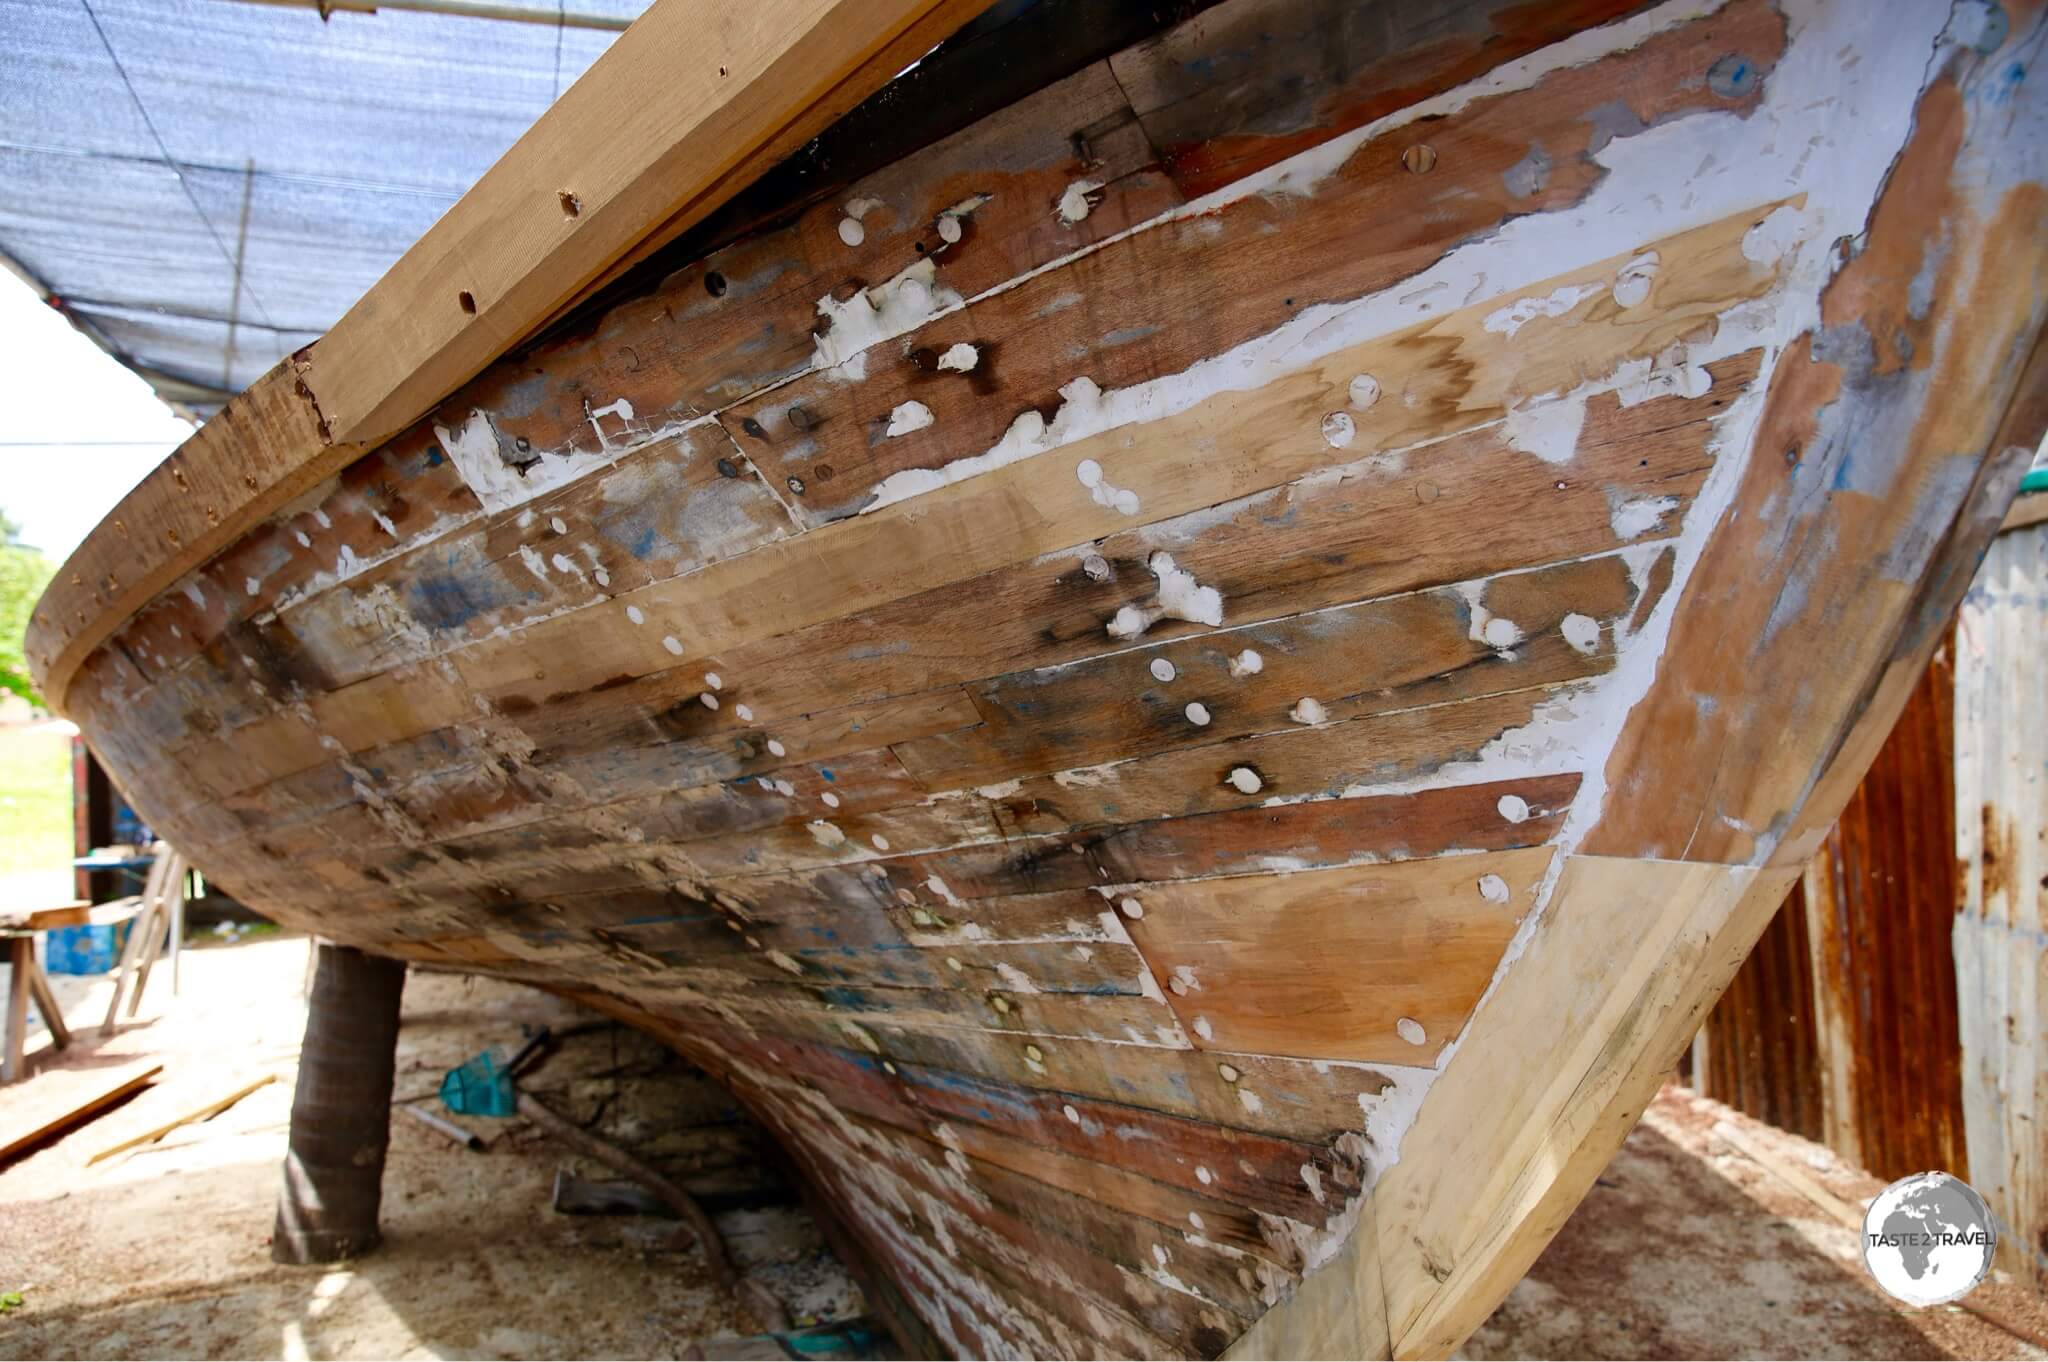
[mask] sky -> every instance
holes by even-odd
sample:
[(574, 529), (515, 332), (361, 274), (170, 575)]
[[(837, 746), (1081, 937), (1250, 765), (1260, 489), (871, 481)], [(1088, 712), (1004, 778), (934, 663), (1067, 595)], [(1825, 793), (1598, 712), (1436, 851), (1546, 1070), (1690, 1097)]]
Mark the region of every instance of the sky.
[(192, 428), (158, 400), (149, 386), (96, 346), (10, 272), (0, 268), (0, 508), (22, 527), (22, 540), (61, 561), (129, 489), (190, 434)]

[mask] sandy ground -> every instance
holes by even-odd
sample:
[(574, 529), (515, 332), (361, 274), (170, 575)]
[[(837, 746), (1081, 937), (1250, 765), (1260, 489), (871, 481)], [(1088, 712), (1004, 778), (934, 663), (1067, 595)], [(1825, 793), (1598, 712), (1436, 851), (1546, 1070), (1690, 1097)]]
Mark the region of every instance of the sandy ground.
[[(1771, 1167), (1789, 1168), (1858, 1216), (1885, 1184), (1820, 1146), (1767, 1126), (1676, 1086), (1666, 1086), (1582, 1204), (1531, 1270), (1463, 1351), (1470, 1358), (2044, 1358), (2048, 1350), (2048, 1304), (1997, 1273), (1965, 1300), (2003, 1325), (1957, 1305), (1915, 1311), (1883, 1295), (1861, 1262), (1858, 1226), (1833, 1215)], [(1762, 1151), (1761, 1162), (1737, 1144)]]
[[(65, 1084), (148, 1057), (165, 1065), (161, 1082), (118, 1108), (0, 1170), (0, 1292), (20, 1291), (26, 1304), (0, 1320), (0, 1357), (676, 1357), (692, 1338), (749, 1335), (757, 1330), (714, 1285), (694, 1252), (664, 1247), (669, 1222), (640, 1218), (568, 1218), (549, 1209), (556, 1169), (609, 1179), (523, 1122), (460, 1118), (492, 1143), (486, 1153), (467, 1152), (415, 1122), (395, 1117), (384, 1185), (384, 1247), (358, 1262), (329, 1270), (277, 1267), (267, 1251), (304, 1012), (305, 940), (273, 939), (186, 953), (179, 999), (153, 978), (138, 1023), (96, 1044), (106, 981), (54, 978), (73, 1026), (90, 1017), (92, 1039), (0, 1095), (0, 1128)], [(704, 1169), (758, 1179), (758, 1166), (730, 1166), (757, 1133), (719, 1091), (646, 1037), (608, 1026), (566, 1040), (526, 1086), (577, 1120), (603, 1109), (600, 1132), (678, 1178)], [(517, 1048), (523, 1025), (589, 1023), (591, 1015), (525, 987), (416, 972), (407, 982), (396, 1086), (400, 1097), (433, 1093), (443, 1072), (488, 1045)], [(864, 1302), (800, 1209), (786, 1204), (724, 1211), (716, 1216), (737, 1264), (765, 1281), (800, 1323), (861, 1315)], [(267, 1071), (280, 1077), (213, 1120), (88, 1167), (91, 1154), (215, 1100)]]
[[(62, 1102), (62, 1089), (147, 1058), (165, 1065), (158, 1086), (0, 1170), (0, 1292), (20, 1290), (25, 1306), (0, 1320), (0, 1357), (673, 1357), (692, 1340), (754, 1333), (691, 1253), (664, 1248), (665, 1222), (561, 1217), (548, 1204), (557, 1168), (602, 1177), (522, 1122), (464, 1118), (491, 1141), (487, 1154), (465, 1153), (411, 1120), (395, 1119), (385, 1185), (384, 1248), (335, 1270), (278, 1268), (267, 1251), (301, 1025), (306, 942), (272, 938), (187, 953), (175, 1006), (163, 979), (153, 980), (139, 1022), (104, 1044), (92, 1038), (0, 1096), (0, 1130), (33, 1104)], [(1913, 1312), (1882, 1297), (1856, 1257), (1856, 1230), (1773, 1172), (1769, 1162), (1801, 1169), (1842, 1207), (1861, 1208), (1881, 1184), (1815, 1146), (1668, 1087), (1555, 1242), (1465, 1351), (1470, 1358), (1669, 1357), (2047, 1358), (2048, 1308), (2010, 1283), (1992, 1282), (1969, 1299), (2004, 1325), (1955, 1307)], [(566, 1040), (529, 1084), (548, 1101), (678, 1176), (722, 1178), (740, 1188), (767, 1176), (747, 1151), (755, 1132), (714, 1086), (635, 1032), (599, 1028)], [(445, 1070), (488, 1045), (517, 1046), (523, 1025), (589, 1023), (589, 1014), (520, 987), (415, 972), (407, 985), (398, 1095), (430, 1095)], [(739, 1264), (765, 1279), (801, 1322), (858, 1316), (862, 1300), (799, 1209), (772, 1204), (718, 1215)], [(90, 1154), (208, 1103), (267, 1071), (280, 1077), (211, 1121), (88, 1167)], [(107, 983), (59, 977), (56, 983), (75, 1024), (104, 1013)], [(1725, 1122), (1770, 1158), (1761, 1163), (1717, 1131)]]

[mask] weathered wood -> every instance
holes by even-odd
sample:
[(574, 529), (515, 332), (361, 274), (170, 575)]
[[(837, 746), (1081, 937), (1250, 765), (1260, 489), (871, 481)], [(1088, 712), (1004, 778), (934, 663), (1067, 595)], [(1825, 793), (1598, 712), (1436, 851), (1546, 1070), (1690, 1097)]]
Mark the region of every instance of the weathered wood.
[[(1198, 357), (1224, 354), (1326, 304), (1348, 301), (1417, 274), (1459, 243), (1493, 230), (1513, 215), (1563, 213), (1602, 178), (1588, 151), (1602, 135), (1602, 109), (1651, 123), (1731, 106), (1700, 83), (1675, 79), (1700, 50), (1731, 51), (1765, 73), (1783, 46), (1783, 21), (1765, 6), (1743, 3), (1614, 58), (1550, 74), (1532, 100), (1503, 96), (1431, 121), (1427, 137), (1438, 158), (1429, 177), (1414, 176), (1401, 161), (1409, 142), (1400, 135), (1368, 141), (1340, 164), (1324, 168), (1311, 196), (1248, 193), (1197, 217), (1174, 219), (1020, 282), (862, 355), (856, 374), (841, 369), (807, 376), (719, 416), (721, 422), (774, 479), (791, 478), (795, 509), (813, 527), (901, 496), (956, 459), (979, 455), (1005, 440), (1028, 447), (1048, 429), (1099, 421), (1095, 395), (1184, 370)], [(974, 349), (972, 367), (950, 370), (939, 363), (958, 344)], [(894, 414), (913, 401), (925, 411), (920, 427), (904, 430)], [(1290, 413), (1299, 428), (1342, 403)], [(1538, 147), (1542, 174), (1512, 173)]]
[[(1678, 603), (1663, 667), (1609, 757), (1609, 794), (1582, 848), (1627, 855), (1572, 855), (1522, 959), (1485, 1006), (1419, 1113), (1412, 1148), (1375, 1192), (1380, 1240), (1370, 1250), (1353, 1240), (1346, 1270), (1309, 1278), (1292, 1309), (1337, 1310), (1328, 1297), (1375, 1273), (1383, 1284), (1396, 1356), (1446, 1352), (1489, 1311), (1563, 1221), (1743, 956), (1867, 765), (1931, 651), (2014, 487), (2026, 442), (1999, 438), (2048, 305), (2040, 238), (2041, 186), (2036, 89), (2014, 110), (2001, 43), (2031, 44), (2039, 16), (1980, 43), (1954, 33), (1942, 40), (1908, 137), (1871, 210), (1866, 235), (1823, 290), (1820, 316), (1830, 338), (1861, 328), (1873, 344), (1858, 360), (1807, 332), (1780, 361), (1745, 478)], [(1569, 945), (1576, 932), (1611, 932), (1654, 885), (1688, 922), (1633, 913), (1626, 952)], [(1516, 1039), (1536, 1033), (1579, 1040), (1584, 1054), (1510, 1073)], [(1938, 261), (1926, 300), (1906, 301), (1914, 277), (1927, 259)], [(1821, 618), (1857, 620), (1854, 630), (1791, 626)], [(1847, 543), (1884, 546), (1866, 558), (1838, 559)], [(1590, 1005), (1619, 1010), (1586, 1022), (1564, 1012)], [(1685, 768), (1715, 772), (1704, 787), (1674, 778)], [(1748, 643), (1735, 666), (1725, 653), (1730, 638)]]
[[(1808, 820), (1826, 811), (1994, 512), (1984, 448), (2023, 444), (2026, 416), (1953, 419), (1966, 403), (2006, 404), (2038, 284), (1986, 272), (2038, 215), (2026, 137), (1942, 143), (1958, 72), (1988, 110), (2000, 35), (1901, 4), (1879, 15), (1823, 0), (1789, 23), (1773, 6), (1334, 7), (1325, 0), (1232, 0), (1136, 51), (1070, 64), (1063, 80), (991, 116), (920, 114), (939, 143), (884, 168), (821, 169), (748, 232), (607, 296), (177, 582), (80, 666), (66, 698), (113, 768), (213, 877), (287, 919), (379, 951), (571, 991), (700, 1061), (773, 1129), (956, 1352), (1208, 1356), (1232, 1344), (1353, 1353), (1449, 1352), (1561, 1222), (1781, 895)], [(1788, 476), (1779, 440), (1802, 410), (1827, 433)]]
[(763, 5), (736, 12), (692, 0), (671, 0), (643, 14), (317, 344), (302, 374), (329, 438), (363, 444), (389, 437), (529, 333), (650, 234), (687, 227), (863, 99), (979, 10), (974, 0), (883, 0), (879, 3)]

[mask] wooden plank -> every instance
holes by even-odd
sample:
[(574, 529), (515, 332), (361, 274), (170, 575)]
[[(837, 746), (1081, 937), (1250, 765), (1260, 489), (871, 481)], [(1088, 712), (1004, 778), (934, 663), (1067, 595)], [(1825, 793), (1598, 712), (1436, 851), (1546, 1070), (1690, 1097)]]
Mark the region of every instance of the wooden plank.
[[(163, 1069), (160, 1063), (137, 1064), (110, 1077), (102, 1071), (57, 1071), (43, 1076), (43, 1083), (34, 1090), (39, 1099), (27, 1113), (20, 1113), (21, 1095), (17, 1094), (9, 1106), (20, 1118), (9, 1123), (11, 1129), (0, 1137), (0, 1162), (66, 1128), (91, 1117), (134, 1092), (154, 1082)], [(54, 1106), (41, 1096), (44, 1087), (54, 1083), (63, 1085), (60, 1104)]]
[(98, 1150), (86, 1160), (88, 1166), (135, 1147), (153, 1142), (181, 1126), (210, 1119), (231, 1107), (248, 1095), (276, 1080), (276, 1073), (266, 1073), (212, 1102), (186, 1112), (166, 1123)]
[(1402, 1142), (1403, 1155), (1371, 1193), (1377, 1237), (1349, 1239), (1328, 1268), (1305, 1279), (1293, 1302), (1257, 1323), (1233, 1348), (1234, 1357), (1266, 1357), (1281, 1329), (1327, 1331), (1319, 1319), (1352, 1320), (1357, 1293), (1379, 1283), (1394, 1357), (1444, 1354), (1485, 1316), (1565, 1219), (1626, 1132), (1779, 902), (1796, 872), (1572, 856), (1516, 967), (1476, 1016)]
[[(778, 714), (779, 704), (760, 691), (782, 674), (773, 647), (739, 654), (746, 642), (833, 617), (824, 600), (790, 599), (786, 584), (818, 576), (857, 584), (845, 607), (872, 606), (1074, 543), (1074, 538), (1122, 530), (1122, 516), (1095, 506), (1079, 485), (1046, 487), (1029, 461), (900, 505), (619, 598), (611, 607), (545, 623), (449, 655), (469, 683), (465, 692), (433, 672), (380, 677), (309, 699), (310, 708), (264, 720), (236, 741), (258, 753), (290, 740), (311, 761), (317, 745), (299, 740), (308, 723), (354, 750), (440, 727), (413, 716), (445, 715), (444, 724), (475, 713), (471, 693), (481, 688), (503, 706), (522, 705), (668, 670), (689, 678), (717, 670), (764, 718)], [(1483, 302), (1334, 357), (1288, 394), (1285, 379), (1254, 394), (1220, 394), (1189, 413), (1151, 423), (1136, 450), (1104, 435), (1071, 447), (1074, 457), (1096, 456), (1167, 516), (1226, 501), (1314, 472), (1332, 456), (1318, 431), (1276, 442), (1269, 412), (1337, 402), (1357, 372), (1375, 373), (1414, 401), (1380, 403), (1360, 418), (1360, 439), (1391, 443), (1442, 433), (1501, 414), (1520, 395), (1571, 386), (1581, 374), (1610, 372), (1630, 354), (1654, 354), (1716, 308), (1764, 288), (1772, 275), (1741, 256), (1740, 241), (1758, 215), (1747, 214), (1655, 245), (1672, 267), (1655, 320), (1591, 317), (1589, 302), (1554, 322), (1554, 343), (1533, 349), (1483, 325), (1499, 303)], [(1262, 453), (1256, 470), (1236, 460), (1187, 465), (1179, 451), (1239, 432)], [(1048, 529), (1042, 518), (1014, 526), (1005, 508), (1026, 495), (1068, 530)], [(965, 542), (943, 528), (954, 519), (1012, 527)], [(682, 639), (699, 654), (677, 663), (662, 639)], [(1580, 273), (1602, 280), (1627, 261), (1618, 258)], [(1579, 274), (1538, 287), (1578, 288)], [(1421, 361), (1460, 351), (1457, 363)], [(900, 568), (878, 572), (878, 554)], [(1405, 479), (1388, 492), (1417, 492)], [(1054, 515), (1053, 499), (1073, 508)]]
[[(1432, 3), (1386, 4), (1365, 15), (1334, 0), (1289, 0), (1289, 4), (1233, 5), (1123, 54), (1115, 70), (1096, 64), (848, 187), (835, 201), (810, 207), (794, 225), (758, 233), (699, 260), (681, 259), (651, 296), (613, 306), (603, 326), (553, 338), (529, 356), (546, 381), (538, 399), (526, 365), (484, 375), (460, 393), (455, 411), (485, 410), (503, 439), (555, 455), (593, 448), (588, 392), (629, 400), (649, 428), (716, 408), (803, 368), (813, 354), (817, 279), (848, 269), (861, 280), (885, 279), (922, 258), (933, 259), (948, 289), (968, 298), (1182, 200), (1152, 164), (1154, 145), (1165, 148), (1167, 174), (1188, 185), (1193, 161), (1229, 142), (1228, 164), (1245, 174), (1630, 7), (1612, 0), (1550, 8), (1535, 16), (1496, 0), (1464, 3), (1454, 18)], [(335, 558), (325, 529), (347, 509), (330, 504), (271, 522), (290, 535), (253, 535), (266, 545), (257, 571), (219, 562), (228, 607), (251, 575), (268, 589), (248, 605), (266, 604), (297, 542), (322, 566)], [(1099, 181), (1088, 218), (1070, 224), (1045, 210), (1075, 179)], [(407, 539), (406, 510), (432, 501), (414, 487), (378, 510)], [(939, 217), (984, 193), (956, 244), (937, 233)], [(847, 205), (863, 204), (861, 246), (849, 249), (837, 232)], [(891, 85), (915, 86), (926, 71), (966, 55), (951, 51)], [(162, 631), (136, 656), (181, 655)], [(388, 450), (365, 456), (341, 475), (344, 483), (385, 458)], [(1187, 97), (1191, 75), (1216, 87), (1211, 97)], [(414, 429), (394, 445), (430, 445), (431, 430)], [(475, 507), (451, 461), (440, 469)], [(1247, 28), (1256, 33), (1258, 61), (1246, 61)], [(374, 475), (359, 482), (367, 490), (391, 485)], [(977, 41), (1003, 42), (1015, 24)], [(907, 123), (900, 108), (889, 119), (892, 131)], [(634, 344), (615, 347), (611, 338), (629, 332)], [(843, 164), (846, 148), (819, 152)], [(1124, 90), (1143, 89), (1133, 109)]]
[(2015, 499), (2000, 527), (2002, 532), (2023, 528), (2048, 521), (2048, 490), (2023, 493)]
[(22, 935), (9, 935), (0, 939), (6, 950), (9, 972), (4, 1031), (0, 1031), (0, 1083), (12, 1083), (24, 1077), (25, 1049), (31, 973), (34, 967), (33, 939)]
[[(1306, 698), (1325, 723), (1582, 679), (1609, 667), (1639, 603), (1637, 574), (1629, 560), (1610, 555), (1423, 592), (1296, 615), (1271, 623), (1142, 646), (1058, 668), (999, 676), (970, 687), (982, 724), (896, 745), (896, 755), (927, 790), (949, 791), (1180, 750), (1299, 727)], [(1268, 794), (1299, 795), (1303, 788), (1266, 777), (1257, 786)]]
[(22, 911), (11, 909), (0, 911), (0, 932), (14, 932), (33, 933), (88, 922), (92, 904), (90, 900), (78, 900), (71, 903), (48, 908)]
[[(1607, 800), (1581, 847), (1620, 855), (1573, 854), (1522, 958), (1485, 1005), (1423, 1105), (1401, 1160), (1376, 1189), (1378, 1244), (1345, 1247), (1345, 1269), (1309, 1277), (1289, 1309), (1338, 1315), (1359, 1281), (1381, 1281), (1395, 1356), (1446, 1354), (1485, 1318), (1569, 1214), (1736, 968), (1865, 769), (1927, 661), (2040, 433), (2029, 385), (2047, 298), (2040, 156), (2026, 137), (2042, 93), (2005, 86), (2010, 54), (2040, 40), (2037, 14), (1997, 46), (1942, 42), (1918, 96), (1910, 134), (1882, 184), (1859, 249), (1822, 289), (1820, 318), (1831, 334), (1860, 327), (1876, 348), (1853, 365), (1804, 334), (1773, 377), (1752, 460), (1677, 607), (1669, 646), (1648, 696), (1634, 707), (1609, 760)], [(1941, 262), (1910, 304), (1906, 293), (1927, 260)], [(1255, 1357), (1265, 1335), (1256, 1327), (1238, 1346)], [(1728, 640), (1755, 640), (1731, 666)], [(1540, 1036), (1541, 1061), (1516, 1057)]]
[[(945, 466), (1009, 444), (1044, 444), (1046, 429), (1100, 420), (1097, 397), (1167, 375), (1281, 329), (1295, 316), (1374, 293), (1424, 270), (1456, 246), (1520, 215), (1565, 214), (1600, 182), (1589, 148), (1603, 135), (1597, 109), (1623, 102), (1648, 123), (1731, 107), (1692, 75), (1699, 51), (1731, 52), (1766, 73), (1784, 44), (1784, 21), (1767, 6), (1744, 1), (1600, 61), (1550, 72), (1531, 90), (1484, 98), (1429, 122), (1434, 171), (1417, 177), (1402, 162), (1410, 141), (1402, 134), (1370, 139), (1321, 173), (1308, 193), (1245, 194), (1194, 217), (1173, 218), (979, 299), (861, 357), (858, 371), (815, 372), (720, 414), (719, 420), (774, 479), (790, 478), (795, 512), (814, 527), (946, 480)], [(1275, 425), (1307, 426), (1344, 403), (1269, 408)], [(1542, 148), (1546, 173), (1525, 182), (1511, 171), (1533, 146)], [(1376, 410), (1359, 419), (1360, 449), (1374, 448), (1369, 430), (1389, 419)], [(956, 345), (977, 353), (970, 368), (941, 366)], [(908, 430), (894, 416), (913, 402), (923, 414)], [(1761, 95), (1761, 80), (1732, 105), (1744, 108)]]
[[(1414, 103), (1422, 96), (1479, 76), (1499, 64), (1641, 8), (1637, 4), (1579, 0), (1534, 8), (1509, 0), (1457, 0), (1425, 6), (1379, 5), (1362, 8), (1345, 0), (1310, 0), (1306, 3), (1220, 6), (1116, 55), (1110, 61), (1167, 172), (1190, 198), (1199, 197), (1342, 132), (1353, 130)], [(1237, 116), (1227, 125), (1218, 116), (1226, 108)]]
[(287, 604), (257, 630), (264, 640), (317, 676), (325, 691), (504, 629), (607, 600), (614, 595), (692, 571), (792, 532), (785, 510), (716, 427), (700, 426), (647, 444), (569, 484), (553, 489), (352, 577), (346, 590), (324, 591), (297, 605)]
[(303, 377), (332, 439), (365, 445), (389, 437), (523, 338), (650, 233), (699, 219), (868, 95), (979, 10), (978, 0), (864, 0), (860, 3), (759, 5), (736, 11), (702, 0), (667, 0), (640, 17), (317, 344)]
[[(700, 218), (870, 93), (976, 12), (979, 0), (896, 0), (724, 11), (700, 0), (669, 0), (638, 20), (316, 346), (271, 370), (118, 504), (106, 525), (32, 619), (28, 651), (43, 692), (61, 706), (82, 655), (171, 581), (407, 424), (526, 335), (657, 225)], [(678, 80), (673, 59), (678, 50), (691, 53), (695, 78)]]
[[(1821, 325), (1881, 337), (1872, 360), (1850, 362), (1809, 331), (1790, 347), (1774, 373), (1755, 443), (1775, 456), (1753, 458), (1681, 601), (1656, 684), (1635, 711), (1607, 763), (1613, 794), (1585, 848), (1588, 853), (1798, 865), (1808, 860), (1882, 744), (2048, 425), (2048, 359), (2032, 359), (2048, 310), (2048, 237), (2037, 230), (2047, 195), (2032, 157), (1982, 161), (1975, 148), (2003, 143), (1961, 76), (1942, 76), (1921, 100), (1917, 125), (1872, 213), (1866, 245), (1821, 291)], [(1910, 290), (1922, 265), (1937, 265), (1933, 302)], [(1948, 221), (1971, 222), (1965, 250), (1944, 245)], [(1848, 544), (1888, 546), (1883, 555), (1842, 562)], [(1943, 401), (1941, 395), (1968, 392), (1971, 402)]]
[(1144, 894), (1145, 913), (1127, 928), (1168, 990), (1168, 1002), (1200, 1049), (1431, 1066), (1460, 1031), (1489, 982), (1554, 857), (1547, 847), (1326, 871), (1199, 881), (1154, 887)]
[(25, 636), (25, 650), (39, 689), (51, 704), (63, 710), (72, 678), (89, 653), (136, 611), (190, 569), (232, 543), (276, 507), (317, 484), (363, 452), (357, 447), (329, 444), (300, 385), (299, 361), (291, 356), (256, 381), (122, 498), (102, 521), (102, 527), (75, 550), (33, 612)]

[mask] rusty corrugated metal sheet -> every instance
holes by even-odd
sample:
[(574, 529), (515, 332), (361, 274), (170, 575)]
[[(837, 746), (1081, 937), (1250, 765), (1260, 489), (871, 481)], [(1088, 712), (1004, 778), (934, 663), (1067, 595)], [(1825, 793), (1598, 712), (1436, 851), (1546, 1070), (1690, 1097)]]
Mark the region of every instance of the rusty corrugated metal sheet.
[(1887, 1179), (1938, 1167), (1967, 1176), (1952, 930), (1960, 889), (1955, 850), (1951, 651), (1943, 646), (1801, 886), (1795, 889), (1706, 1023), (1704, 1092), (1774, 1124), (1828, 1143), (1845, 1156)]
[(2048, 1292), (2048, 1040), (2048, 793), (2048, 534), (2048, 523), (2024, 523), (1995, 540), (1962, 608), (1957, 640), (1956, 696), (1956, 811), (1962, 896), (1954, 937), (1964, 1063), (1963, 1100), (1973, 1182), (2000, 1222), (2000, 1264)]
[(1823, 1138), (1822, 1082), (1817, 1047), (1812, 974), (1805, 905), (1800, 887), (1796, 885), (1707, 1020), (1706, 1079), (1701, 1091), (1779, 1127), (1818, 1141)]

